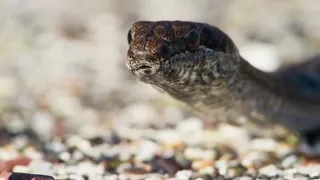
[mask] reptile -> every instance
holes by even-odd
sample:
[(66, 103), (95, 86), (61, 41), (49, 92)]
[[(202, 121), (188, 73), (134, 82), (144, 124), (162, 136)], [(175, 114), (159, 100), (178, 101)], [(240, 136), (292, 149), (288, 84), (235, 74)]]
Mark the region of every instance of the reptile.
[(213, 119), (217, 122), (224, 122), (240, 124), (239, 117), (246, 117), (257, 123), (270, 124), (279, 124), (294, 132), (298, 133), (307, 153), (320, 154), (320, 57), (315, 57), (305, 62), (284, 67), (274, 72), (264, 72), (254, 67), (241, 56), (237, 47), (230, 37), (220, 29), (212, 25), (204, 23), (184, 21), (138, 21), (133, 24), (128, 33), (128, 40), (129, 48), (127, 52), (127, 66), (129, 70), (136, 78), (145, 83), (150, 84), (157, 89), (190, 106), (206, 118)]

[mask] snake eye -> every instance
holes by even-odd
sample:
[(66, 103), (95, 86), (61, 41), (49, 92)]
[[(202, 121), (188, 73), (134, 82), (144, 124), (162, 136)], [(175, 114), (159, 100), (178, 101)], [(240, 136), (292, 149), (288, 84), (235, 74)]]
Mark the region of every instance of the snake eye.
[(129, 30), (127, 36), (127, 40), (128, 44), (130, 44), (132, 40), (132, 37), (131, 30)]
[(185, 34), (185, 38), (191, 41), (197, 40), (199, 36), (199, 33), (195, 30), (191, 30)]

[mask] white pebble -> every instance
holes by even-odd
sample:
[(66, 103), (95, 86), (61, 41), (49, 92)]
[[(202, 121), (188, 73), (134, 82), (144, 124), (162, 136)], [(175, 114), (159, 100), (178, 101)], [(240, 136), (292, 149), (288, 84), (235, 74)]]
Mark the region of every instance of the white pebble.
[(277, 147), (278, 143), (273, 139), (269, 138), (262, 138), (264, 139), (260, 138), (262, 139), (255, 139), (250, 142), (250, 148), (255, 150), (266, 151), (274, 151)]
[(185, 154), (186, 158), (194, 160), (213, 160), (215, 159), (217, 155), (215, 151), (213, 150), (206, 150), (198, 148), (187, 148), (184, 152), (184, 156)]
[(186, 143), (190, 145), (195, 145), (199, 144), (204, 141), (203, 132), (203, 126), (204, 128), (203, 122), (201, 119), (194, 117), (192, 117), (182, 121), (177, 125), (176, 129), (178, 133), (180, 133)]
[(18, 85), (16, 79), (12, 76), (13, 77), (1, 75), (0, 80), (0, 97), (14, 97), (16, 94), (18, 89)]
[(30, 168), (27, 166), (18, 165), (14, 166), (14, 167), (12, 171), (12, 172), (25, 173), (31, 173)]
[(71, 156), (69, 152), (63, 152), (59, 154), (59, 158), (64, 161), (66, 162), (70, 160)]
[(180, 180), (189, 180), (190, 179), (192, 175), (192, 171), (188, 170), (180, 170), (182, 171), (178, 171), (176, 174), (176, 178)]
[(281, 170), (280, 170), (274, 165), (269, 165), (264, 167), (263, 167), (259, 169), (259, 173), (269, 176), (269, 177), (279, 175), (282, 173)]
[(34, 116), (32, 120), (32, 125), (31, 127), (38, 136), (39, 137), (44, 141), (47, 141), (52, 138), (53, 133), (54, 129), (54, 120), (50, 113), (45, 111), (41, 112), (37, 112)]
[(164, 143), (179, 143), (183, 141), (184, 139), (177, 131), (169, 129), (164, 129), (162, 130), (157, 132), (154, 137), (156, 140)]
[(139, 144), (138, 146), (139, 148), (137, 156), (136, 154), (136, 159), (142, 161), (147, 161), (152, 159), (156, 154), (156, 153), (160, 151), (160, 146), (157, 144), (151, 141), (146, 140), (142, 140)]
[(43, 174), (51, 176), (53, 175), (52, 166), (54, 166), (50, 163), (42, 160), (33, 160), (33, 162), (32, 160), (28, 166), (32, 172), (36, 172), (40, 174)]

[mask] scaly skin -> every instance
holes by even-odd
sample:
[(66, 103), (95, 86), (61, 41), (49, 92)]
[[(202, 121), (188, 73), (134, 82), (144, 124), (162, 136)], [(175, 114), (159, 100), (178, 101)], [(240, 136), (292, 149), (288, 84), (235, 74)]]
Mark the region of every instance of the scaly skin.
[(319, 152), (320, 141), (317, 137), (320, 133), (320, 70), (316, 70), (320, 63), (320, 59), (314, 59), (310, 62), (282, 69), (274, 73), (265, 73), (253, 67), (241, 57), (236, 46), (228, 36), (216, 27), (201, 23), (180, 21), (163, 21), (153, 22), (141, 21), (133, 24), (128, 34), (128, 41), (129, 45), (127, 66), (130, 71), (141, 81), (152, 85), (194, 108), (207, 118), (214, 119), (218, 122), (226, 122), (238, 124), (238, 117), (245, 116), (259, 123), (264, 123), (268, 124), (279, 123), (294, 131), (299, 132), (308, 145), (306, 150), (313, 154)]

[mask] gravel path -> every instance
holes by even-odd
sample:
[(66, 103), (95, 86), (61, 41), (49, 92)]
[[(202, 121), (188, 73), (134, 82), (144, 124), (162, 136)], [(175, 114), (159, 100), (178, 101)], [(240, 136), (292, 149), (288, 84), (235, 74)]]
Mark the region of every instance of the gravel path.
[[(58, 0), (54, 1), (32, 0), (19, 1), (15, 0), (1, 0), (0, 5), (0, 165), (0, 180), (9, 176), (11, 171), (15, 172), (48, 175), (58, 179), (156, 179), (242, 179), (320, 179), (320, 161), (314, 158), (308, 159), (295, 152), (298, 142), (296, 137), (280, 127), (272, 127), (276, 133), (269, 133), (267, 128), (263, 127), (255, 134), (249, 134), (246, 129), (227, 125), (215, 127), (208, 121), (201, 120), (190, 112), (188, 108), (148, 86), (137, 81), (128, 73), (124, 65), (127, 50), (126, 35), (131, 23), (137, 20), (179, 19), (209, 22), (220, 27), (228, 33), (240, 48), (242, 54), (256, 66), (269, 72), (284, 63), (291, 63), (305, 57), (316, 53), (320, 43), (320, 25), (318, 20), (320, 9), (319, 1), (291, 0), (279, 1), (273, 0), (245, 1), (199, 0), (196, 6), (194, 0), (164, 0), (160, 1), (138, 0), (127, 1), (99, 0)], [(12, 174), (17, 178), (26, 174)], [(28, 174), (29, 179), (36, 178)], [(180, 11), (175, 10), (180, 6)], [(249, 123), (247, 128), (252, 128)]]

